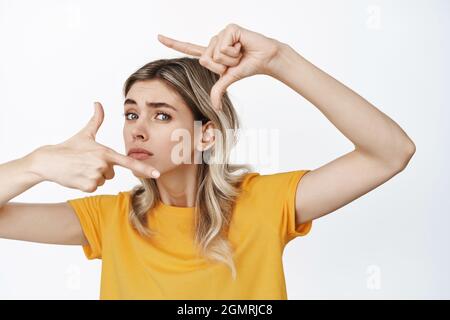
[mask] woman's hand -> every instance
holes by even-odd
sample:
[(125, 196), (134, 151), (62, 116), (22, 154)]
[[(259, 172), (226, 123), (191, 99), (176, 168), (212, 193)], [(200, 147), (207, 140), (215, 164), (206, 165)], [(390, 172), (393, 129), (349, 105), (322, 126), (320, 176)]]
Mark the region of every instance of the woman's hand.
[(220, 79), (215, 84), (212, 89), (210, 94), (213, 107), (217, 110), (221, 109), (221, 99), (228, 86), (237, 81), (246, 77), (258, 74), (271, 74), (272, 67), (279, 53), (281, 43), (276, 40), (246, 29), (235, 24), (229, 24), (226, 28), (219, 32), (219, 34), (211, 38), (209, 45), (205, 47), (172, 39), (158, 34), (158, 40), (168, 47), (187, 54), (199, 57), (199, 64), (220, 75)]
[(110, 148), (97, 143), (95, 140), (97, 132), (103, 121), (104, 117), (103, 106), (99, 103), (95, 103), (95, 114), (84, 128), (68, 140), (60, 144), (54, 145), (45, 145), (35, 150), (31, 155), (32, 171), (38, 175), (44, 180), (55, 182), (63, 186), (80, 190), (86, 192), (95, 192), (98, 186), (102, 186), (106, 180), (112, 179), (115, 175), (113, 166), (118, 165), (132, 170), (147, 178), (155, 178), (151, 173), (156, 169), (151, 166), (131, 157), (120, 154)]

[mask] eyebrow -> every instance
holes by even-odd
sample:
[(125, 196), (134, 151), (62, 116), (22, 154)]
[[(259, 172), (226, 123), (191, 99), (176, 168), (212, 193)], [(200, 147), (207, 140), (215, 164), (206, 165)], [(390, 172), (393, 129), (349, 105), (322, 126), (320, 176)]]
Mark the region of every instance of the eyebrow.
[[(175, 107), (167, 103), (163, 102), (146, 102), (146, 106), (148, 107), (157, 108), (166, 107), (172, 109), (176, 112), (178, 111)], [(132, 99), (128, 98), (124, 101), (124, 105), (128, 104), (132, 104), (137, 105), (136, 101)]]

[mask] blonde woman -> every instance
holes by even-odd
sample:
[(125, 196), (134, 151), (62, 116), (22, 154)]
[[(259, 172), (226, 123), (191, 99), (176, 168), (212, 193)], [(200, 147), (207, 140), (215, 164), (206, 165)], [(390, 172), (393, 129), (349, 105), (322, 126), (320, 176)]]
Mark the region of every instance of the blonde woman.
[[(96, 102), (94, 115), (81, 131), (61, 144), (40, 147), (22, 158), (2, 164), (0, 168), (0, 236), (4, 238), (55, 244), (81, 245), (88, 259), (102, 258), (101, 299), (287, 299), (282, 260), (283, 248), (295, 237), (308, 235), (313, 221), (351, 202), (387, 181), (405, 168), (415, 151), (415, 144), (395, 122), (356, 93), (315, 66), (286, 44), (232, 23), (211, 39), (207, 47), (158, 36), (159, 41), (168, 47), (191, 56), (150, 62), (131, 75), (124, 84), (124, 124), (123, 135), (127, 156), (94, 141), (104, 118), (103, 107)], [(238, 80), (257, 74), (268, 75), (282, 82), (310, 101), (354, 144), (354, 150), (314, 170), (300, 170), (264, 175), (252, 170), (250, 166), (229, 165), (230, 152), (237, 140), (233, 133), (240, 127), (237, 114), (226, 93), (226, 88)], [(52, 181), (66, 187), (92, 192), (114, 177), (115, 164), (130, 169), (142, 183), (131, 190), (108, 195), (95, 195), (52, 204), (15, 203), (10, 200), (42, 181)], [(183, 145), (173, 138), (174, 134), (183, 138)]]

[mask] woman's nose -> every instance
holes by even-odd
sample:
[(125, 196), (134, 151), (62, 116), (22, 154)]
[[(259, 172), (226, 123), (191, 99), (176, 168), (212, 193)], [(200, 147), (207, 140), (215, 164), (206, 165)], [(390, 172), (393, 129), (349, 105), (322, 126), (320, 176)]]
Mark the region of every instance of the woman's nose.
[(148, 135), (148, 129), (147, 127), (148, 125), (144, 118), (140, 119), (138, 119), (133, 125), (131, 131), (134, 139), (135, 138), (136, 139), (137, 138), (146, 139)]
[(146, 140), (148, 135), (146, 131), (146, 129), (141, 126), (138, 126), (132, 129), (132, 133), (133, 139), (139, 139)]

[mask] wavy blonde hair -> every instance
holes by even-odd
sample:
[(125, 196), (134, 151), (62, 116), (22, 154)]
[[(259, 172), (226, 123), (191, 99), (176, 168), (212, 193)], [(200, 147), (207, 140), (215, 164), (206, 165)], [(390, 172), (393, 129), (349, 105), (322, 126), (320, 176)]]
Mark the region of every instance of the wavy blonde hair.
[[(216, 132), (220, 133), (220, 139), (214, 143), (213, 147), (202, 153), (202, 159), (208, 158), (207, 163), (202, 160), (199, 166), (197, 178), (197, 192), (195, 200), (195, 244), (205, 258), (225, 263), (231, 270), (232, 278), (236, 280), (236, 268), (232, 257), (233, 249), (227, 238), (228, 229), (235, 201), (240, 193), (239, 186), (247, 172), (254, 171), (250, 165), (233, 165), (229, 164), (230, 153), (237, 140), (236, 132), (240, 125), (237, 114), (226, 92), (222, 98), (222, 111), (218, 112), (213, 109), (209, 94), (219, 75), (202, 66), (197, 58), (183, 57), (179, 58), (155, 60), (143, 66), (133, 73), (125, 82), (123, 90), (125, 96), (135, 82), (158, 79), (162, 81), (178, 93), (193, 112), (194, 119), (203, 123), (210, 121), (214, 123)], [(140, 178), (141, 184), (134, 187), (131, 191), (131, 203), (129, 215), (130, 224), (143, 236), (150, 237), (157, 233), (148, 227), (147, 215), (161, 199), (155, 180)]]

